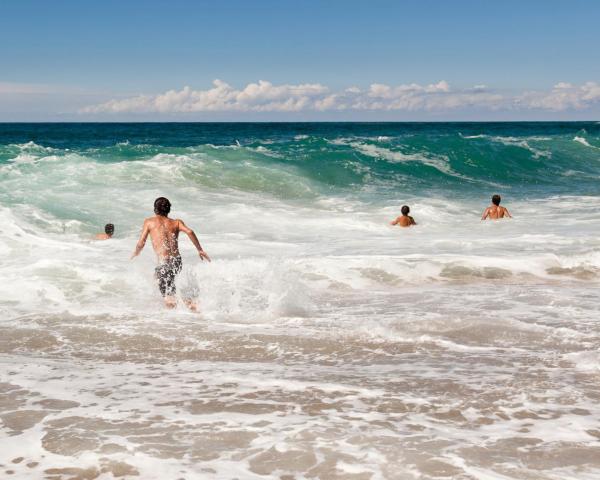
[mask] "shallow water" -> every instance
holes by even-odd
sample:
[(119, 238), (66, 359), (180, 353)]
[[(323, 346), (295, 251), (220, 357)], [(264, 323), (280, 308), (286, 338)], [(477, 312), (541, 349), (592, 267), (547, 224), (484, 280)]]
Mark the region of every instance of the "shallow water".
[[(600, 476), (600, 338), (598, 295), (600, 275), (600, 126), (592, 124), (525, 124), (61, 125), (0, 125), (0, 443), (0, 472), (8, 478), (138, 478), (409, 479), (594, 479)], [(159, 194), (171, 198), (174, 214), (196, 230), (213, 263), (201, 263), (186, 238), (181, 241), (185, 268), (178, 284), (182, 296), (198, 295), (202, 314), (163, 310), (152, 276), (155, 260), (149, 246), (137, 260), (129, 261), (142, 222)], [(499, 192), (515, 217), (512, 221), (482, 222), (478, 219), (491, 194)], [(388, 226), (403, 203), (409, 203), (419, 227), (403, 230)], [(116, 224), (116, 238), (104, 243), (89, 240), (108, 220)]]

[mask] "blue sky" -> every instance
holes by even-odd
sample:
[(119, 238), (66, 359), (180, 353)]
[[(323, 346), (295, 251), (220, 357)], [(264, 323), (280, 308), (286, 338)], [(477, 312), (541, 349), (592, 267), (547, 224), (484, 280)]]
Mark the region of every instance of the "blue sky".
[[(4, 0), (0, 7), (0, 120), (212, 120), (381, 119), (385, 120), (462, 119), (595, 119), (600, 118), (600, 0), (456, 1), (336, 1), (132, 1)], [(217, 78), (228, 86), (215, 89), (213, 83)]]

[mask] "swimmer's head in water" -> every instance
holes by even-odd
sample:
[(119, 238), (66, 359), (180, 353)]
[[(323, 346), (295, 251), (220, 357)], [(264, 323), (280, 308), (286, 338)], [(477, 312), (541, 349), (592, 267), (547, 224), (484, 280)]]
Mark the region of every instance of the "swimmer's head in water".
[(108, 224), (106, 224), (104, 229), (106, 234), (112, 236), (114, 233), (114, 225), (110, 223)]
[(155, 200), (154, 205), (154, 211), (156, 215), (164, 216), (168, 216), (169, 213), (171, 208), (171, 204), (167, 198), (163, 197), (160, 197)]
[(498, 194), (494, 195), (493, 195), (492, 199), (492, 203), (497, 206), (499, 206), (501, 201), (501, 199), (500, 195), (496, 195)]
[(402, 215), (408, 215), (410, 213), (410, 209), (407, 205), (403, 205), (405, 206), (402, 206), (401, 211)]

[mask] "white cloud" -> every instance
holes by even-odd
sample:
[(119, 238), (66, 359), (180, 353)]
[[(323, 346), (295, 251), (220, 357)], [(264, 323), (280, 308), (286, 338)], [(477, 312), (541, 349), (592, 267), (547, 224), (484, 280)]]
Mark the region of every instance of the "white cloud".
[(516, 105), (527, 108), (549, 110), (554, 111), (577, 110), (581, 110), (589, 107), (596, 103), (600, 103), (600, 84), (593, 82), (587, 82), (580, 86), (575, 86), (569, 83), (563, 82), (559, 82), (554, 86), (550, 92), (526, 92), (516, 98)]
[(342, 110), (346, 108), (344, 104), (340, 102), (340, 96), (336, 94), (331, 94), (315, 102), (315, 109), (321, 111), (326, 111), (335, 109)]
[(153, 96), (145, 95), (119, 100), (114, 100), (95, 106), (86, 107), (83, 111), (89, 113), (109, 112), (113, 113), (130, 112), (157, 112), (161, 113), (172, 112), (231, 111), (297, 111), (316, 108), (316, 102), (322, 100), (328, 89), (320, 84), (276, 85), (262, 80), (257, 83), (251, 83), (241, 90), (237, 90), (228, 84), (218, 79), (213, 82), (213, 87), (207, 90), (193, 90), (187, 86), (178, 91), (172, 90)]
[(311, 111), (412, 111), (442, 112), (473, 108), (493, 110), (512, 110), (535, 109), (554, 111), (579, 110), (600, 102), (600, 84), (590, 82), (577, 86), (564, 82), (557, 83), (550, 91), (540, 91), (526, 92), (515, 95), (504, 95), (482, 84), (464, 89), (452, 89), (446, 81), (423, 85), (414, 83), (397, 85), (374, 83), (364, 90), (354, 85), (335, 92), (320, 83), (275, 85), (263, 80), (238, 89), (220, 80), (215, 80), (211, 88), (204, 90), (195, 90), (187, 86), (180, 90), (172, 90), (156, 95), (141, 95), (123, 99), (117, 99), (84, 108), (80, 112), (89, 114), (106, 113), (178, 113), (201, 112), (288, 112)]
[(354, 109), (371, 110), (442, 111), (465, 107), (480, 107), (495, 108), (500, 105), (503, 99), (502, 95), (483, 92), (479, 89), (472, 89), (452, 91), (447, 81), (441, 81), (436, 84), (432, 84), (423, 86), (416, 84), (401, 85), (393, 87), (382, 84), (372, 84), (366, 97), (358, 97), (353, 105)]

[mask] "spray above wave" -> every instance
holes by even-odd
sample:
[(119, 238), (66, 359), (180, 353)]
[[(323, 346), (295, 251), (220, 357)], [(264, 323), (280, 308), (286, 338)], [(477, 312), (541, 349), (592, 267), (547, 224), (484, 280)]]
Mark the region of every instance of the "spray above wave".
[(491, 142), (497, 142), (507, 146), (519, 147), (529, 151), (533, 156), (534, 159), (538, 159), (541, 157), (545, 157), (550, 158), (552, 155), (552, 151), (534, 147), (531, 146), (530, 143), (540, 144), (540, 142), (552, 141), (552, 137), (541, 137), (537, 136), (520, 138), (521, 137), (513, 137), (493, 136), (481, 134), (480, 135), (462, 136), (462, 138), (469, 139), (479, 139)]
[(600, 149), (600, 147), (593, 145), (590, 144), (588, 140), (584, 137), (580, 136), (575, 136), (573, 139), (573, 141), (577, 142), (587, 147), (593, 148), (596, 149)]
[[(411, 162), (420, 163), (427, 166), (432, 167), (444, 174), (452, 176), (461, 176), (448, 167), (449, 159), (445, 156), (429, 155), (425, 153), (405, 153), (399, 150), (393, 150), (377, 145), (371, 143), (352, 141), (336, 140), (332, 142), (335, 145), (347, 145), (355, 149), (363, 155), (377, 159), (394, 163)], [(378, 137), (377, 142), (384, 141), (383, 137)], [(385, 140), (389, 140), (387, 137)]]

